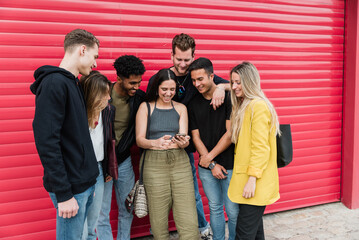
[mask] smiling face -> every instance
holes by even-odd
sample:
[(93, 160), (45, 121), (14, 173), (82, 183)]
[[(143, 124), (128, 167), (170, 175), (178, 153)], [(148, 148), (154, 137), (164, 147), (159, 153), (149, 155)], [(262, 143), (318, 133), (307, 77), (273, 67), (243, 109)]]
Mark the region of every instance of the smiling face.
[(84, 45), (83, 44), (80, 48), (80, 57), (79, 72), (80, 74), (85, 76), (89, 75), (92, 70), (92, 68), (96, 68), (98, 66), (97, 65), (96, 61), (98, 57), (98, 53), (99, 49), (97, 44), (94, 44), (93, 47), (88, 47)]
[(171, 54), (171, 60), (173, 61), (174, 69), (173, 69), (177, 77), (178, 76), (182, 76), (186, 74), (188, 69), (190, 65), (194, 60), (194, 55), (192, 55), (192, 50), (191, 48), (185, 51), (181, 51), (177, 46), (174, 53), (173, 51)]
[(233, 72), (231, 75), (231, 87), (233, 91), (236, 96), (236, 97), (240, 98), (238, 97), (243, 97), (244, 95), (242, 88), (241, 81), (240, 77), (238, 73)]
[(119, 94), (123, 96), (134, 96), (136, 92), (139, 88), (142, 80), (142, 75), (130, 75), (130, 77), (128, 78), (122, 78), (118, 76), (117, 78), (119, 86)]
[(193, 85), (196, 87), (199, 92), (199, 93), (204, 94), (209, 93), (214, 86), (213, 77), (215, 76), (212, 74), (208, 75), (208, 73), (204, 70), (206, 69), (199, 69), (195, 70), (192, 70), (191, 73), (191, 77)]
[(158, 100), (162, 101), (164, 103), (170, 103), (176, 92), (176, 83), (174, 80), (170, 79), (171, 80), (166, 80), (162, 82), (159, 86), (158, 91)]

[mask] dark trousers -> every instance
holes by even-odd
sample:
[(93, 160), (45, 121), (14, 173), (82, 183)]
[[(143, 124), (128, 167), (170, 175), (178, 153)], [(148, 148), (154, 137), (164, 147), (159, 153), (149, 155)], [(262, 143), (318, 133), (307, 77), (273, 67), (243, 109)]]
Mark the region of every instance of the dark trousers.
[(264, 240), (263, 218), (264, 211), (266, 206), (259, 206), (243, 204), (239, 204), (239, 212), (237, 220), (236, 231), (236, 240)]

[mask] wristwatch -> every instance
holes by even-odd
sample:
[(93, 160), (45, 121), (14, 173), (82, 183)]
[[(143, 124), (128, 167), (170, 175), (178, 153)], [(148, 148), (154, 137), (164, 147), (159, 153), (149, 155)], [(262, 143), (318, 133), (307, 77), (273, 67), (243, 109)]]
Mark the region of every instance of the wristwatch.
[(214, 161), (210, 163), (208, 168), (211, 170), (215, 167), (216, 163), (216, 161)]

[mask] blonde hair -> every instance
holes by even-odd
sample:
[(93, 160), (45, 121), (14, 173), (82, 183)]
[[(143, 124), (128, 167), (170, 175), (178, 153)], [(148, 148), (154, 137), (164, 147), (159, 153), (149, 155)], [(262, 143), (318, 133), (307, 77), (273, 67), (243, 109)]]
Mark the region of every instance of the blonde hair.
[[(236, 66), (231, 70), (230, 75), (231, 94), (232, 110), (230, 119), (231, 121), (231, 139), (233, 143), (236, 143), (238, 138), (243, 121), (246, 108), (248, 107), (252, 100), (263, 100), (267, 105), (271, 115), (271, 127), (270, 132), (274, 128), (276, 133), (280, 134), (278, 117), (273, 105), (272, 104), (265, 95), (260, 86), (260, 76), (258, 71), (256, 67), (252, 64), (248, 62), (243, 62)], [(237, 97), (233, 89), (232, 73), (238, 74), (240, 78), (243, 95), (242, 97)]]
[(84, 95), (86, 103), (87, 115), (88, 119), (88, 123), (90, 127), (94, 128), (94, 121), (97, 115), (102, 111), (104, 107), (103, 100), (104, 96), (109, 95), (109, 89), (110, 81), (104, 75), (97, 71), (93, 71), (87, 76), (82, 76), (80, 80), (81, 85), (84, 91)]

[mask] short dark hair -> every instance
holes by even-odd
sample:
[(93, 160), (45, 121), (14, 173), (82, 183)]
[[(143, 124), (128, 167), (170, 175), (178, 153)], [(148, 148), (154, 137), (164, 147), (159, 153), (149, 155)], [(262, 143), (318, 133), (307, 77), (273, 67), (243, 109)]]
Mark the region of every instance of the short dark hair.
[(157, 98), (158, 89), (162, 82), (169, 80), (172, 80), (176, 82), (176, 76), (174, 72), (169, 69), (161, 69), (155, 74), (154, 79), (151, 85), (149, 90), (146, 94), (146, 101), (151, 102), (156, 100)]
[(138, 75), (143, 75), (146, 71), (142, 60), (132, 55), (124, 55), (116, 59), (113, 65), (116, 71), (117, 75), (118, 76), (122, 78), (130, 78), (131, 75), (140, 76)]
[(195, 50), (195, 46), (196, 46), (194, 38), (190, 36), (187, 34), (182, 33), (175, 36), (172, 41), (172, 53), (175, 54), (175, 49), (176, 47), (180, 49), (182, 51), (187, 51), (188, 49), (192, 49), (192, 57), (194, 54)]
[(72, 51), (72, 48), (77, 45), (82, 45), (82, 44), (90, 48), (94, 47), (94, 43), (95, 45), (96, 43), (99, 48), (99, 40), (91, 33), (85, 30), (81, 29), (77, 29), (73, 30), (66, 35), (64, 41), (64, 48), (65, 52), (68, 51)]
[(208, 75), (213, 74), (213, 65), (211, 61), (209, 59), (201, 57), (192, 62), (190, 66), (189, 65), (189, 70), (188, 70), (191, 75), (191, 71), (195, 70), (204, 69), (205, 71)]

